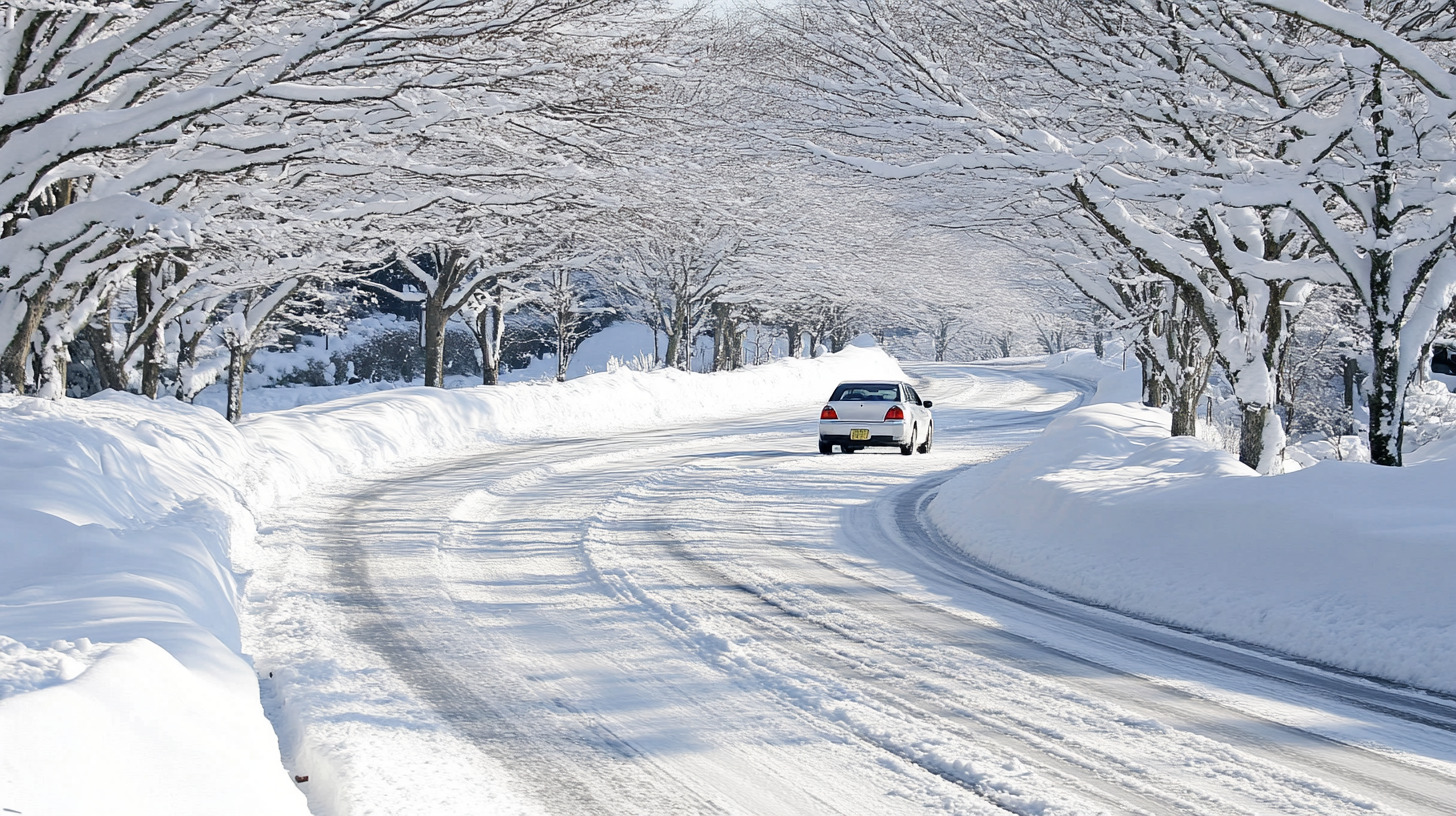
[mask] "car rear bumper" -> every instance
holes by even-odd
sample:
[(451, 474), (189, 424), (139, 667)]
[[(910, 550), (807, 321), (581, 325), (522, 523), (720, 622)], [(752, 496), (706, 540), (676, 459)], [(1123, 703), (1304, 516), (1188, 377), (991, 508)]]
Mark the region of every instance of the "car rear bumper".
[[(904, 422), (858, 422), (851, 420), (826, 420), (819, 423), (819, 442), (834, 445), (869, 446), (899, 446), (905, 444), (908, 431)], [(857, 429), (867, 430), (870, 438), (862, 440), (852, 439), (851, 432)]]

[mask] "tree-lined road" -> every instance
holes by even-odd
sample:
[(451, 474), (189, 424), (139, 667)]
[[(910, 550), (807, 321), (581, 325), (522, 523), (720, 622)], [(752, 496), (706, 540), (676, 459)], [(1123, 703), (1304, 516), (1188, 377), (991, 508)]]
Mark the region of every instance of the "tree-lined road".
[(480, 802), (449, 801), (462, 772), (509, 790), (499, 809), (551, 813), (858, 813), (1437, 814), (1456, 803), (1456, 710), (1437, 701), (1329, 674), (1076, 604), (994, 575), (944, 543), (923, 518), (923, 505), (950, 472), (1018, 448), (1084, 396), (1080, 386), (1035, 373), (981, 366), (917, 367), (921, 391), (936, 402), (937, 449), (926, 457), (873, 452), (825, 457), (814, 453), (812, 405), (804, 413), (599, 439), (519, 445), (310, 501), (268, 535), (293, 542), (289, 565), (302, 585), (316, 579), (335, 588), (313, 625), (356, 670), (330, 679), (332, 695), (372, 697), (368, 729), (346, 730), (318, 708), (300, 714), (307, 744), (388, 739), (391, 733), (453, 746), (447, 769), (426, 752), (335, 744), (331, 785), (355, 812), (370, 812), (363, 764), (391, 765), (389, 792), (403, 802), (439, 799), (435, 812), (480, 812)]

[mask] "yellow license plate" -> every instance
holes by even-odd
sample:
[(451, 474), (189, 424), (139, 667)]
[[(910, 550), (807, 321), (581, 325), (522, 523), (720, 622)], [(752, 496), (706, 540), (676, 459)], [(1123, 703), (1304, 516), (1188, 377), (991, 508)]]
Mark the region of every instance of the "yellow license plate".
[(867, 429), (851, 429), (850, 438), (853, 441), (867, 441), (870, 437), (870, 431)]

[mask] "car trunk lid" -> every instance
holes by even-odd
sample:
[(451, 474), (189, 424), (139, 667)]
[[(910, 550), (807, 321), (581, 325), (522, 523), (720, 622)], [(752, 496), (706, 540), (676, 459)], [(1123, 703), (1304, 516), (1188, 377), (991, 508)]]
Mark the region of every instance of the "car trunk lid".
[(897, 403), (885, 401), (834, 401), (829, 403), (834, 409), (840, 421), (879, 422), (884, 420), (885, 415), (889, 408)]

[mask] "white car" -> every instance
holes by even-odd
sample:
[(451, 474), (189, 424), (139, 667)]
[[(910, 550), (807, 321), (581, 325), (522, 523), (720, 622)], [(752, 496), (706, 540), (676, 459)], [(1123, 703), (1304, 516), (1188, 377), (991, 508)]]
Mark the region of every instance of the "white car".
[(901, 453), (908, 456), (915, 452), (928, 453), (931, 449), (933, 435), (932, 402), (921, 399), (912, 386), (904, 382), (857, 381), (838, 384), (821, 412), (819, 426), (819, 452), (829, 455), (837, 444), (844, 453), (852, 453), (866, 447), (898, 447)]

